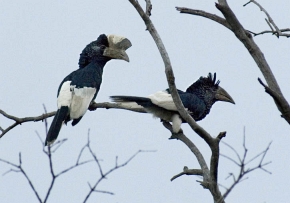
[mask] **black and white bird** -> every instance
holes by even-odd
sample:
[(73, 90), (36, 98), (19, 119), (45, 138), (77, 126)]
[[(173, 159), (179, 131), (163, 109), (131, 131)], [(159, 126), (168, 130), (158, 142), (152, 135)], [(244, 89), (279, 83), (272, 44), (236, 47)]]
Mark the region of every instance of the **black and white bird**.
[[(220, 101), (229, 102), (235, 104), (234, 100), (232, 98), (223, 88), (219, 86), (220, 81), (216, 81), (216, 76), (215, 72), (213, 77), (211, 73), (209, 73), (208, 77), (200, 77), (197, 81), (187, 88), (186, 93), (178, 89), (178, 93), (182, 102), (184, 106), (195, 121), (199, 121), (206, 117), (209, 113), (212, 106), (216, 101)], [(157, 117), (164, 121), (172, 122), (173, 133), (178, 133), (181, 129), (181, 123), (185, 122), (180, 116), (174, 103), (171, 95), (169, 89), (165, 89), (167, 90), (157, 92), (146, 97), (128, 96), (112, 96), (110, 97), (113, 101), (121, 104), (127, 106), (136, 107), (136, 104), (141, 106), (145, 109), (147, 113), (151, 113), (155, 117)]]
[(72, 126), (76, 125), (80, 121), (91, 103), (96, 97), (101, 87), (103, 70), (106, 63), (112, 59), (120, 59), (129, 62), (129, 58), (125, 51), (127, 49), (131, 46), (131, 42), (126, 38), (115, 35), (109, 35), (101, 34), (96, 41), (94, 41), (87, 45), (80, 55), (79, 64), (79, 70), (74, 71), (64, 78), (59, 87), (57, 97), (57, 103), (58, 109), (50, 127), (46, 138), (45, 145), (51, 145), (57, 138), (62, 125), (62, 124), (72, 120)]

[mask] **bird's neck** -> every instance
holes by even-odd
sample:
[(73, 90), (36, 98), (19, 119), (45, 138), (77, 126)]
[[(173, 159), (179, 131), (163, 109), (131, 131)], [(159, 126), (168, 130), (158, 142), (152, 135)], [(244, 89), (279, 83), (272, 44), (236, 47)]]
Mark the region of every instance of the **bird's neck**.
[(105, 60), (101, 58), (102, 59), (96, 58), (98, 59), (93, 59), (91, 63), (94, 67), (99, 69), (103, 69), (106, 64), (108, 61), (109, 60)]

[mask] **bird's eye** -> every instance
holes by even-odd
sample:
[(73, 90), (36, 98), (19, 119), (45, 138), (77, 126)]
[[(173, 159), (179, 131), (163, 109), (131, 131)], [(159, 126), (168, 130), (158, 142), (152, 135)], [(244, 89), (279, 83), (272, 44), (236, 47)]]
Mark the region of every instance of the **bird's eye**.
[(101, 45), (100, 47), (103, 51), (106, 47), (105, 45)]

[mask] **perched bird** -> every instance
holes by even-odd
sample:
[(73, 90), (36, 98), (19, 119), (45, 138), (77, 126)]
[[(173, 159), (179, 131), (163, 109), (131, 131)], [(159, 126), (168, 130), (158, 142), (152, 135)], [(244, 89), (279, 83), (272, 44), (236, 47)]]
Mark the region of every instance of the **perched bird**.
[(62, 125), (62, 124), (72, 120), (72, 126), (76, 125), (80, 121), (87, 110), (90, 104), (96, 97), (100, 89), (102, 81), (103, 68), (108, 61), (112, 59), (121, 59), (129, 62), (129, 58), (125, 51), (127, 49), (131, 46), (131, 42), (126, 38), (115, 35), (109, 35), (101, 34), (96, 41), (94, 41), (87, 45), (80, 55), (79, 64), (79, 69), (71, 73), (63, 79), (58, 89), (57, 100), (58, 109), (50, 127), (46, 138), (45, 145), (51, 144), (56, 140)]
[[(209, 113), (212, 106), (216, 101), (220, 101), (229, 102), (235, 104), (234, 100), (232, 98), (223, 88), (219, 86), (220, 81), (216, 81), (216, 75), (215, 72), (213, 78), (210, 72), (207, 77), (200, 77), (197, 81), (187, 88), (186, 93), (178, 89), (178, 93), (182, 102), (184, 106), (195, 121), (199, 121), (206, 117), (207, 114)], [(110, 98), (115, 102), (120, 103), (124, 105), (129, 104), (134, 106), (134, 102), (145, 108), (146, 112), (150, 113), (164, 121), (172, 122), (173, 133), (178, 133), (181, 129), (181, 123), (185, 122), (180, 116), (174, 103), (169, 89), (165, 89), (167, 90), (157, 92), (146, 97), (126, 96), (111, 96)]]

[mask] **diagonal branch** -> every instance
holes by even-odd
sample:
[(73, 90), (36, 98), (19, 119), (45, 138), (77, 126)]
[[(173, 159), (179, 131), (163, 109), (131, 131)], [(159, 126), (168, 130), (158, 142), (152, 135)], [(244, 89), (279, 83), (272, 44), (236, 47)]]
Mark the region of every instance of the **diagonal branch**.
[(284, 99), (280, 97), (282, 96), (280, 95), (276, 92), (271, 89), (271, 88), (264, 84), (262, 80), (259, 77), (258, 79), (259, 83), (265, 88), (265, 92), (269, 94), (274, 100), (280, 112), (285, 112), (284, 114), (282, 113), (282, 118), (285, 114), (287, 114), (285, 115), (290, 114), (290, 109), (288, 105), (287, 104), (289, 103), (282, 102), (283, 100)]
[[(218, 0), (219, 3), (216, 3), (216, 8), (222, 12), (229, 27), (226, 26), (226, 24), (221, 17), (217, 18), (214, 14), (210, 14), (206, 12), (190, 9), (177, 7), (177, 10), (184, 11), (188, 11), (183, 13), (185, 13), (202, 16), (212, 20), (219, 23), (229, 28), (244, 45), (256, 63), (263, 75), (270, 89), (277, 93), (279, 96), (279, 102), (276, 102), (276, 106), (281, 113), (283, 118), (290, 124), (290, 108), (289, 104), (283, 95), (278, 84), (274, 75), (271, 70), (271, 69), (266, 60), (263, 53), (254, 41), (249, 31), (245, 30), (233, 12), (230, 8), (226, 0)], [(273, 22), (272, 20), (268, 21)], [(273, 31), (278, 32), (277, 30)]]
[[(195, 156), (197, 159), (202, 170), (203, 176), (208, 182), (209, 178), (209, 173), (210, 175), (209, 169), (205, 160), (201, 152), (200, 151), (193, 142), (184, 135), (182, 131), (181, 133), (175, 134), (174, 137), (169, 138), (172, 139), (177, 139), (183, 142), (191, 151)], [(163, 121), (163, 123), (164, 127), (168, 129), (172, 134), (173, 132), (173, 130), (171, 125), (169, 122)]]
[(163, 60), (165, 67), (165, 72), (170, 91), (174, 102), (177, 109), (182, 118), (189, 124), (192, 129), (210, 145), (212, 144), (213, 140), (213, 139), (209, 133), (195, 122), (194, 120), (188, 113), (185, 109), (181, 101), (175, 85), (175, 79), (171, 63), (168, 54), (162, 41), (154, 25), (149, 17), (144, 11), (138, 2), (139, 1), (133, 0), (129, 0), (129, 1), (135, 8), (144, 22), (147, 27), (147, 29), (150, 33), (155, 42)]
[[(3, 159), (0, 159), (0, 162), (2, 162), (7, 164), (13, 167), (13, 168), (9, 170), (9, 171), (4, 174), (7, 174), (9, 172), (21, 172), (25, 178), (28, 182), (31, 188), (39, 202), (43, 203), (42, 202), (41, 197), (39, 195), (36, 189), (31, 180), (28, 176), (26, 172), (22, 166), (22, 162), (21, 153), (19, 153), (19, 164), (15, 164), (10, 162)], [(19, 170), (12, 169), (15, 168)]]
[[(178, 111), (181, 116), (190, 126), (210, 147), (212, 152), (211, 169), (210, 174), (208, 173), (208, 169), (203, 171), (204, 175), (203, 176), (204, 180), (203, 185), (208, 185), (207, 189), (208, 188), (213, 196), (214, 200), (217, 202), (223, 203), (224, 201), (222, 196), (219, 190), (217, 182), (218, 159), (219, 149), (219, 140), (224, 136), (219, 136), (217, 139), (213, 138), (210, 134), (195, 122), (195, 121), (188, 113), (185, 109), (181, 101), (176, 89), (175, 80), (173, 71), (168, 54), (162, 41), (155, 27), (150, 19), (148, 15), (146, 15), (142, 8), (136, 0), (128, 0), (133, 5), (140, 16), (143, 20), (147, 28), (155, 42), (158, 48), (164, 63), (165, 67), (165, 72), (170, 91), (175, 105)], [(201, 165), (202, 169), (206, 167)], [(180, 137), (178, 134), (178, 140)]]
[(176, 7), (176, 10), (179, 11), (180, 11), (180, 13), (190, 14), (207, 18), (216, 22), (222, 25), (231, 30), (232, 30), (230, 26), (227, 21), (223, 18), (217, 15), (213, 14), (200, 10), (193, 9), (182, 7)]
[[(219, 0), (216, 6), (223, 14), (225, 18), (232, 28), (234, 33), (238, 39), (242, 42), (249, 52), (255, 61), (267, 82), (270, 88), (274, 91), (279, 95), (280, 95), (279, 103), (276, 102), (276, 105), (282, 114), (284, 119), (290, 124), (290, 107), (287, 101), (284, 97), (282, 93), (274, 75), (262, 52), (254, 41), (250, 34), (245, 30), (236, 17), (233, 12), (228, 5), (226, 0)], [(280, 102), (281, 106), (278, 105)]]

